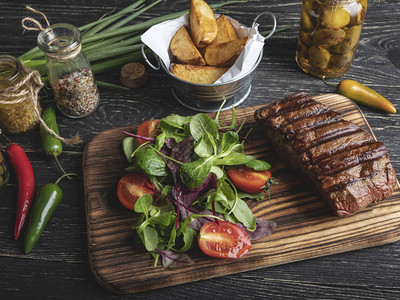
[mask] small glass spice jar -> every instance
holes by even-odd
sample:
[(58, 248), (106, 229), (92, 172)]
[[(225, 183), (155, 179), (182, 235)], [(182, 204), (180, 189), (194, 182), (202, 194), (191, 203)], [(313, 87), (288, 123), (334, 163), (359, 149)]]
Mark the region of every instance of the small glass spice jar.
[(303, 71), (317, 77), (334, 78), (345, 74), (351, 66), (360, 37), (363, 22), (367, 7), (367, 0), (303, 0), (300, 27), (296, 57), (296, 62)]
[[(32, 89), (32, 87), (37, 84), (30, 79), (26, 79), (30, 70), (24, 67), (16, 57), (9, 55), (0, 55), (0, 127), (8, 133), (15, 134), (25, 133), (33, 129), (39, 122), (39, 117), (41, 113), (41, 107), (39, 102), (37, 99), (37, 94), (36, 88)], [(37, 112), (34, 111), (36, 106)], [(32, 98), (36, 97), (36, 101)], [(35, 96), (31, 93), (36, 93)]]
[(82, 51), (82, 41), (81, 34), (78, 28), (70, 24), (62, 24), (51, 25), (39, 33), (37, 42), (39, 48), (46, 54), (46, 62), (48, 70), (49, 81), (54, 91), (55, 101), (58, 108), (65, 115), (72, 118), (80, 118), (88, 115), (96, 109), (99, 103), (99, 92), (89, 62)]
[(9, 170), (4, 158), (0, 150), (0, 193), (4, 190), (7, 184), (9, 177)]

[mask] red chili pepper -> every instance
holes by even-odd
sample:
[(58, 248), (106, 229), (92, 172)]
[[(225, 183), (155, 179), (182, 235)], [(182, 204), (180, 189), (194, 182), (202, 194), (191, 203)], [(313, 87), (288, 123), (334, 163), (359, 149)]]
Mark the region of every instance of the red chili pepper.
[(28, 212), (32, 202), (34, 191), (34, 175), (32, 165), (23, 149), (18, 145), (13, 143), (8, 146), (7, 150), (7, 154), (14, 171), (17, 177), (18, 183), (18, 201), (17, 210), (16, 221), (14, 229), (14, 236), (17, 240), (27, 218)]

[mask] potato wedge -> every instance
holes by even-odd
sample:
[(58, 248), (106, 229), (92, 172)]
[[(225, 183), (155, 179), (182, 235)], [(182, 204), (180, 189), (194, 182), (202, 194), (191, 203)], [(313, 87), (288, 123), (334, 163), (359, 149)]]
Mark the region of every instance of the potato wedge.
[(248, 37), (244, 37), (246, 38), (242, 38), (224, 43), (215, 43), (207, 47), (205, 51), (204, 58), (207, 65), (219, 67), (229, 67), (234, 64), (234, 63), (239, 56), (248, 41)]
[(233, 26), (230, 21), (226, 18), (224, 14), (221, 14), (216, 21), (218, 26), (218, 33), (216, 38), (213, 43), (223, 43), (228, 42), (232, 40), (238, 39), (237, 33), (236, 32)]
[(199, 65), (205, 65), (205, 62), (202, 56), (198, 50), (195, 46), (185, 26), (182, 26), (175, 34), (172, 39), (170, 43), (170, 48), (172, 55), (176, 57), (179, 61), (186, 64)]
[(194, 83), (205, 84), (212, 84), (230, 68), (223, 68), (207, 66), (186, 65), (180, 64), (176, 64), (172, 63), (171, 66), (171, 72), (176, 76), (181, 79)]
[(191, 36), (196, 47), (200, 48), (205, 47), (210, 44), (214, 41), (218, 33), (218, 26), (213, 12), (209, 5), (205, 1), (201, 0), (191, 0), (189, 16), (190, 22), (190, 30)]

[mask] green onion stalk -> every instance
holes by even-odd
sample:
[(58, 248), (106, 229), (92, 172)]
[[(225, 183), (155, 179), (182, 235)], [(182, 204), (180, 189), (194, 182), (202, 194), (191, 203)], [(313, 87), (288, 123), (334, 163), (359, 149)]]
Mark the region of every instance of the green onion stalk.
[[(165, 21), (177, 18), (183, 15), (188, 14), (189, 10), (185, 10), (146, 20), (132, 25), (127, 25), (132, 21), (145, 12), (163, 1), (157, 0), (146, 6), (144, 4), (146, 0), (139, 0), (118, 12), (101, 18), (93, 22), (80, 27), (79, 28), (82, 33), (82, 45), (83, 51), (90, 62), (92, 66), (93, 74), (99, 74), (119, 69), (125, 64), (134, 61), (142, 61), (143, 59), (141, 52), (141, 41), (140, 37), (146, 30), (155, 25)], [(45, 81), (47, 81), (47, 72), (45, 55), (36, 47), (19, 56), (21, 63), (30, 68), (37, 69)], [(246, 0), (240, 1), (227, 1), (209, 6), (215, 9), (228, 5), (247, 2)], [(109, 84), (97, 81), (98, 85), (113, 86)]]

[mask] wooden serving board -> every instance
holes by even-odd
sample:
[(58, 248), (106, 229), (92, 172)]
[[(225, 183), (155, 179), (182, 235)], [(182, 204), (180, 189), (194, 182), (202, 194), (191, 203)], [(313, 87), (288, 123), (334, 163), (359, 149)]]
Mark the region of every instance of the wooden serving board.
[[(273, 176), (280, 183), (271, 187), (271, 199), (259, 202), (249, 201), (249, 205), (256, 216), (261, 218), (275, 221), (278, 225), (276, 232), (270, 236), (254, 242), (251, 249), (243, 258), (232, 260), (215, 259), (205, 256), (196, 247), (189, 253), (195, 263), (193, 266), (174, 269), (165, 269), (160, 265), (153, 267), (153, 258), (139, 245), (135, 245), (132, 227), (135, 217), (133, 213), (120, 205), (115, 196), (115, 186), (128, 163), (124, 159), (121, 148), (121, 142), (124, 137), (122, 130), (135, 131), (137, 126), (112, 129), (100, 133), (87, 144), (84, 154), (83, 161), (89, 258), (90, 264), (95, 277), (102, 286), (116, 293), (132, 293), (195, 281), (213, 277), (328, 255), (393, 242), (400, 239), (400, 205), (399, 188), (389, 198), (350, 217), (340, 218), (333, 215), (329, 207), (319, 199), (301, 175), (292, 171), (280, 161), (261, 131), (255, 124), (253, 113), (258, 106), (237, 109), (238, 122), (246, 118), (248, 128), (254, 126), (246, 152), (271, 163)], [(347, 98), (336, 94), (328, 94), (314, 97), (342, 114), (344, 118), (354, 122), (372, 133), (362, 113), (354, 103)], [(230, 119), (230, 110), (222, 113), (220, 120)]]

